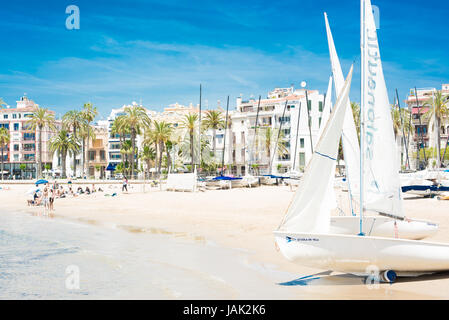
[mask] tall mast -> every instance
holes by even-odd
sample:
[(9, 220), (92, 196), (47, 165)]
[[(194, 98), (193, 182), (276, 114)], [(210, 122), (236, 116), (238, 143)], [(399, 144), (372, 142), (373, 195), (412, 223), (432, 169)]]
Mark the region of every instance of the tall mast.
[[(415, 89), (415, 94), (418, 112), (418, 116), (420, 128), (420, 132), (419, 134), (421, 137), (421, 143), (423, 148), (424, 158), (426, 166), (427, 166), (427, 159), (424, 142), (423, 132), (422, 121), (421, 123), (420, 109), (417, 91), (416, 86)], [(417, 168), (415, 169), (419, 170), (419, 157), (420, 145), (418, 142), (417, 147)]]
[(292, 170), (293, 172), (295, 169), (296, 160), (297, 152), (297, 148), (299, 132), (300, 121), (301, 107), (301, 103), (300, 101), (298, 113), (297, 127), (296, 138), (295, 147), (294, 160)]
[(200, 92), (199, 109), (199, 119), (198, 136), (198, 150), (199, 158), (198, 156), (199, 162), (199, 171), (201, 168), (201, 113), (202, 95), (202, 87), (200, 83)]
[(272, 167), (276, 153), (279, 140), (281, 133), (283, 122), (285, 115), (288, 103), (288, 99), (286, 99), (286, 101), (283, 112), (282, 117), (282, 121), (280, 121), (280, 126), (277, 138), (276, 143), (274, 147), (272, 158), (270, 164), (269, 173), (272, 174)]
[[(406, 167), (410, 168), (410, 164), (408, 152), (408, 147), (407, 143), (408, 141), (405, 136), (405, 129), (404, 120), (402, 117), (402, 115), (400, 103), (399, 98), (398, 91), (396, 88), (396, 97), (397, 105), (399, 109), (399, 113), (401, 122), (402, 129), (403, 141), (406, 153)], [(410, 131), (410, 128), (409, 129)]]
[[(308, 114), (308, 123), (309, 133), (311, 148), (312, 156), (314, 152), (313, 149), (313, 143), (312, 139), (311, 124), (311, 119), (309, 107), (309, 102), (307, 90), (305, 87), (306, 102)], [(311, 108), (312, 102), (310, 102), (310, 110)]]
[[(253, 145), (253, 149), (251, 153), (254, 154), (253, 152), (257, 147), (257, 133), (258, 121), (260, 106), (261, 100), (261, 96), (259, 96), (257, 111), (256, 116), (255, 125), (254, 140)], [(249, 165), (248, 171), (252, 170), (251, 169), (251, 167)], [(257, 158), (257, 153), (256, 156)], [(251, 159), (250, 162), (251, 164)]]
[(223, 177), (224, 165), (225, 152), (226, 144), (226, 138), (227, 130), (228, 118), (229, 100), (229, 96), (228, 94), (227, 101), (226, 114), (225, 123), (223, 148), (222, 161), (221, 177), (222, 175)]
[(363, 175), (364, 169), (364, 151), (365, 123), (364, 111), (365, 103), (365, 90), (364, 86), (365, 68), (365, 8), (365, 0), (361, 0), (361, 94), (360, 117), (360, 131), (361, 135), (360, 140), (360, 229), (359, 235), (362, 236), (364, 235), (363, 230), (364, 199), (364, 179)]

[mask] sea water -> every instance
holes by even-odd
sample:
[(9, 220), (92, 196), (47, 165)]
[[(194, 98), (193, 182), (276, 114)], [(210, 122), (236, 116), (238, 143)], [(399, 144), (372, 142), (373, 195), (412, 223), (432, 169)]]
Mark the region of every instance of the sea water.
[(280, 291), (276, 294), (276, 272), (249, 262), (249, 254), (243, 251), (223, 248), (212, 244), (186, 239), (176, 239), (169, 235), (159, 235), (132, 232), (42, 216), (33, 216), (28, 214), (0, 212), (0, 299), (228, 299), (239, 298), (252, 299), (276, 297), (281, 298), (285, 292)]

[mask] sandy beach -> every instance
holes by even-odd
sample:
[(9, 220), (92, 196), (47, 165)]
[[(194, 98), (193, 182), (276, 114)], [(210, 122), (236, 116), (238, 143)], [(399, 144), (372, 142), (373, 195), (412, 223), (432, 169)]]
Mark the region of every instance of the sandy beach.
[[(171, 192), (163, 191), (158, 187), (145, 186), (145, 193), (142, 184), (135, 184), (131, 182), (129, 192), (122, 193), (120, 184), (96, 183), (96, 188), (100, 187), (105, 191), (92, 194), (55, 200), (55, 211), (50, 215), (56, 219), (64, 219), (94, 225), (98, 228), (118, 228), (134, 233), (162, 235), (203, 246), (212, 243), (222, 248), (237, 249), (245, 253), (249, 263), (257, 268), (274, 271), (277, 275), (271, 278), (268, 271), (260, 273), (262, 278), (255, 288), (248, 290), (240, 290), (237, 285), (233, 285), (233, 294), (223, 297), (231, 299), (439, 299), (449, 299), (449, 274), (442, 274), (400, 279), (394, 284), (381, 284), (375, 288), (365, 284), (363, 278), (339, 273), (318, 275), (314, 281), (299, 281), (288, 286), (279, 285), (280, 282), (288, 282), (326, 271), (307, 268), (289, 262), (277, 251), (272, 233), (276, 229), (284, 215), (294, 194), (287, 186), (265, 186), (254, 188), (243, 188), (228, 190), (209, 190), (202, 192)], [(405, 196), (404, 204), (407, 217), (430, 220), (440, 224), (439, 233), (426, 240), (449, 243), (449, 201), (443, 201)], [(10, 212), (24, 212), (35, 215), (42, 215), (43, 208), (27, 207), (25, 192), (33, 185), (29, 184), (1, 184), (0, 201), (3, 210)], [(347, 194), (336, 188), (337, 200), (343, 204)], [(117, 197), (104, 196), (116, 192)], [(229, 269), (232, 269), (232, 259), (229, 259)], [(92, 185), (82, 183), (83, 187)]]

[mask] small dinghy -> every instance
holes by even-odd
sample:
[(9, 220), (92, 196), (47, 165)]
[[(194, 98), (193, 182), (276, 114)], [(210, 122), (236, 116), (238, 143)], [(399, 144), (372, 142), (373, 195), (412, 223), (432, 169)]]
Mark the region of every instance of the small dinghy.
[[(335, 169), (339, 143), (349, 100), (349, 93), (353, 71), (352, 67), (342, 88), (310, 162), (284, 218), (274, 235), (277, 246), (284, 257), (298, 264), (321, 269), (359, 274), (371, 274), (371, 270), (377, 270), (384, 281), (393, 282), (397, 275), (414, 275), (449, 270), (449, 244), (429, 242), (399, 238), (399, 233), (392, 238), (374, 236), (369, 234), (364, 216), (365, 211), (375, 211), (387, 215), (398, 216), (402, 215), (402, 203), (399, 178), (396, 157), (393, 129), (387, 93), (382, 69), (375, 25), (370, 0), (362, 0), (362, 98), (361, 111), (362, 117), (360, 156), (360, 200), (361, 208), (358, 230), (343, 230), (336, 232), (336, 225), (332, 226), (331, 212), (335, 199), (329, 196), (329, 190), (333, 189)], [(379, 175), (383, 171), (389, 173)]]
[[(400, 183), (397, 177), (398, 169), (388, 163), (396, 163), (397, 159), (394, 156), (395, 148), (387, 146), (383, 149), (384, 153), (378, 153), (369, 168), (371, 174), (367, 175), (368, 187), (365, 193), (367, 211), (363, 216), (362, 225), (367, 227), (362, 231), (372, 236), (381, 236), (394, 237), (398, 235), (407, 239), (422, 239), (436, 233), (439, 227), (435, 222), (418, 220), (406, 217), (401, 204)], [(345, 162), (346, 176), (335, 181), (342, 191), (347, 193), (352, 217), (339, 217), (332, 219), (331, 223), (335, 231), (345, 230), (347, 232), (357, 229), (360, 224), (357, 220), (354, 205), (360, 206), (360, 146), (349, 98), (348, 97), (341, 136)], [(326, 12), (324, 15), (335, 90), (338, 96), (344, 85), (344, 78)], [(379, 132), (378, 136), (382, 139), (388, 139), (388, 133)], [(375, 100), (380, 102), (379, 98), (388, 99), (383, 93), (379, 93)], [(325, 108), (323, 117), (327, 122), (329, 110)], [(378, 120), (375, 125), (388, 126), (384, 121)], [(329, 88), (326, 97), (331, 96)], [(379, 145), (379, 150), (384, 146)], [(329, 193), (334, 191), (329, 189)], [(326, 105), (331, 105), (331, 102)]]

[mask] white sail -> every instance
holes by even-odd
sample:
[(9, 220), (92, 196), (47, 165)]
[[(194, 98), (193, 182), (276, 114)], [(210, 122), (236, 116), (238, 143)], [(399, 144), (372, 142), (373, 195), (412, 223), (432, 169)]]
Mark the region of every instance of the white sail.
[(399, 172), (399, 165), (393, 129), (390, 106), (382, 67), (375, 22), (370, 0), (362, 0), (364, 5), (362, 10), (362, 119), (364, 126), (362, 134), (363, 144), (363, 203), (364, 209), (399, 217), (404, 217), (402, 206)]
[[(331, 75), (329, 81), (328, 87), (326, 95), (324, 104), (324, 108), (322, 112), (321, 123), (319, 131), (318, 137), (321, 137), (324, 131), (324, 129), (329, 119), (331, 113), (332, 107), (332, 88), (333, 80)], [(335, 194), (334, 185), (334, 179), (331, 179), (326, 193), (329, 197), (328, 201), (330, 206), (332, 210), (338, 207), (337, 199)], [(335, 173), (336, 165), (336, 161), (332, 172)]]
[(329, 184), (333, 184), (335, 169), (335, 164), (338, 152), (338, 147), (344, 120), (345, 108), (351, 84), (353, 68), (352, 66), (342, 91), (340, 92), (339, 97), (321, 136), (311, 160), (306, 169), (303, 177), (295, 194), (294, 198), (280, 227), (280, 230), (296, 232), (303, 232), (326, 233), (330, 230), (330, 212), (333, 205), (327, 193), (329, 189)]
[[(342, 142), (346, 171), (346, 177), (348, 181), (350, 194), (354, 200), (358, 201), (360, 192), (360, 149), (358, 137), (353, 116), (350, 99), (347, 100), (345, 118), (342, 135)], [(344, 78), (341, 66), (334, 43), (326, 12), (325, 14), (324, 12), (328, 43), (334, 81), (335, 91), (339, 93), (342, 89), (344, 84)]]
[[(331, 113), (332, 107), (332, 89), (333, 81), (332, 76), (329, 78), (329, 82), (327, 91), (324, 104), (324, 108), (322, 112), (321, 124), (318, 136), (320, 138), (323, 133), (326, 125), (329, 119)], [(334, 209), (338, 207), (337, 199), (335, 194), (334, 185), (334, 179), (331, 179), (330, 183), (329, 183), (327, 192), (326, 193), (329, 197), (329, 204), (331, 205), (331, 209)], [(336, 162), (335, 162), (333, 171), (331, 172), (335, 173), (336, 166)]]

